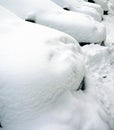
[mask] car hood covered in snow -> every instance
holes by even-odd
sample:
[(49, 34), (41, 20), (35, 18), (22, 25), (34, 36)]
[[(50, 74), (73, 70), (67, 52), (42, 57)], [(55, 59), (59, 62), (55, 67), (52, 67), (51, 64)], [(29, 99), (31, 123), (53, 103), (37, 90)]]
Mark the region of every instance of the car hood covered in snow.
[(85, 14), (69, 11), (64, 11), (61, 7), (49, 0), (19, 0), (21, 1), (15, 0), (3, 0), (5, 1), (0, 1), (0, 4), (6, 7), (25, 20), (25, 19), (29, 21), (33, 21), (39, 24), (45, 25), (56, 29), (64, 32), (70, 35), (80, 42), (93, 43), (100, 43), (103, 41), (105, 41), (106, 35), (105, 28), (103, 24), (96, 21), (91, 17), (88, 15), (83, 15)]

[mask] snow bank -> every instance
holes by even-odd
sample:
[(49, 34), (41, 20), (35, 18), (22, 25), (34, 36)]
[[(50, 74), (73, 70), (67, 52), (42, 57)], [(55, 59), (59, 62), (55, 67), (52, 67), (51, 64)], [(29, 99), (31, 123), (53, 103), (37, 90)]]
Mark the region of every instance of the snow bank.
[[(3, 128), (0, 129), (5, 130), (15, 130), (19, 129), (29, 130), (29, 128), (33, 127), (33, 123), (35, 123), (44, 112), (48, 112), (48, 110), (52, 110), (53, 103), (61, 97), (67, 91), (72, 91), (77, 90), (78, 87), (83, 78), (84, 74), (83, 58), (80, 52), (80, 47), (77, 41), (67, 35), (63, 33), (50, 28), (39, 25), (37, 25), (23, 21), (12, 14), (8, 11), (1, 7), (0, 8), (0, 38), (1, 36), (0, 43), (0, 62), (1, 60), (0, 69), (0, 121)], [(39, 124), (39, 122), (36, 123)]]
[(114, 74), (114, 46), (112, 45), (108, 47), (104, 47), (97, 45), (91, 45), (89, 46), (84, 46), (82, 50), (85, 57), (86, 69), (86, 75), (85, 79), (86, 85), (86, 93), (90, 95), (96, 99), (104, 110), (107, 115), (106, 117), (102, 117), (109, 125), (110, 126), (110, 130), (113, 130), (114, 128), (114, 95)]
[(0, 34), (1, 38), (0, 51), (0, 62), (1, 60), (0, 69), (0, 121), (3, 128), (0, 129), (5, 130), (54, 130), (91, 130), (109, 130), (108, 126), (104, 119), (106, 115), (99, 104), (94, 99), (91, 95), (84, 93), (81, 91), (76, 91), (84, 75), (83, 57), (78, 43), (73, 39), (69, 36), (61, 32), (39, 25), (35, 25), (31, 23), (25, 22), (1, 7), (0, 8)]
[(106, 35), (105, 28), (103, 24), (95, 21), (92, 17), (79, 13), (69, 11), (65, 11), (60, 7), (56, 5), (56, 4), (49, 0), (41, 0), (43, 1), (37, 0), (19, 0), (21, 1), (15, 0), (3, 0), (5, 1), (0, 1), (0, 4), (6, 7), (11, 10), (24, 19), (31, 20), (35, 21), (36, 23), (41, 24), (57, 29), (66, 33), (72, 36), (80, 42), (93, 43), (100, 43), (105, 40)]

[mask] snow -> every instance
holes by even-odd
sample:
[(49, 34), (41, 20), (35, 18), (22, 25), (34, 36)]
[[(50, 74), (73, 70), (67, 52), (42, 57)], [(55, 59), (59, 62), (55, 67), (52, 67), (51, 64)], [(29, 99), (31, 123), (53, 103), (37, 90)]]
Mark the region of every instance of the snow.
[[(107, 31), (107, 35), (105, 45), (107, 46), (102, 46), (95, 44), (87, 45), (83, 47), (80, 47), (77, 41), (70, 36), (62, 32), (37, 24), (30, 23), (23, 20), (19, 18), (7, 10), (0, 6), (0, 37), (1, 35), (0, 53), (0, 122), (3, 128), (0, 128), (2, 130), (114, 130), (114, 124), (114, 80), (113, 81), (114, 74), (114, 55), (113, 32), (114, 23), (113, 22), (114, 17), (112, 13), (109, 15), (104, 17), (103, 23), (106, 27)], [(55, 21), (60, 17), (54, 14), (61, 15), (62, 10), (65, 14), (65, 18), (64, 23), (72, 29), (75, 25), (71, 26), (72, 22), (67, 21), (67, 17), (71, 18), (71, 14), (76, 16), (76, 13), (70, 12), (69, 14), (57, 6), (57, 12), (52, 12), (51, 5), (44, 5), (42, 1), (43, 6), (49, 9), (47, 12), (41, 8), (41, 17), (46, 17), (49, 21), (53, 16), (55, 19)], [(84, 77), (85, 89), (84, 91), (78, 90), (81, 82)], [(78, 14), (80, 15), (80, 18), (77, 14), (77, 21), (81, 21), (85, 20), (85, 15)], [(30, 13), (33, 18), (37, 21), (37, 13), (31, 12), (32, 8), (31, 11), (26, 13)], [(89, 31), (84, 28), (85, 24), (82, 22), (79, 27), (82, 29), (83, 27), (88, 33)], [(88, 23), (89, 26), (92, 28), (93, 24)], [(98, 26), (103, 25), (97, 22)], [(27, 14), (22, 12), (23, 16)], [(57, 20), (54, 27), (57, 26)], [(94, 19), (92, 23), (96, 23)], [(35, 5), (33, 4), (33, 9), (36, 5)], [(15, 6), (14, 8), (20, 9)], [(80, 39), (84, 39), (81, 36)], [(78, 32), (82, 33), (81, 31)]]
[(109, 14), (114, 15), (114, 0), (109, 0), (108, 4), (109, 6)]
[(0, 20), (1, 18), (0, 27), (0, 34), (1, 38), (0, 51), (0, 62), (1, 60), (0, 69), (0, 120), (4, 130), (13, 130), (22, 129), (26, 130), (30, 129), (27, 126), (33, 127), (33, 122), (37, 121), (42, 113), (46, 113), (48, 109), (53, 110), (51, 107), (56, 100), (67, 91), (72, 91), (77, 90), (83, 78), (84, 74), (83, 56), (81, 55), (80, 48), (78, 42), (69, 36), (61, 32), (40, 25), (36, 25), (31, 23), (26, 22), (22, 20), (8, 11), (1, 7), (0, 8)]
[(95, 2), (96, 3), (100, 5), (102, 5), (100, 6), (104, 9), (103, 10), (107, 11), (108, 9), (108, 0), (94, 0)]
[(95, 20), (100, 21), (102, 20), (102, 16), (96, 8), (98, 7), (95, 6), (89, 6), (89, 3), (88, 6), (85, 6), (88, 4), (84, 4), (88, 2), (86, 2), (73, 0), (68, 1), (70, 0), (51, 0), (61, 6), (63, 8), (65, 8), (66, 7), (72, 11), (79, 12), (92, 16)]
[[(90, 3), (90, 2), (87, 2), (82, 0), (83, 1), (83, 5), (90, 7), (95, 8), (100, 14), (103, 15), (103, 10), (101, 6), (95, 3)], [(78, 0), (79, 1), (79, 0)], [(81, 1), (81, 0), (80, 1)]]
[(108, 46), (114, 43), (114, 35), (113, 37), (114, 31), (114, 12), (113, 8), (112, 8), (114, 4), (113, 5), (113, 1), (110, 1), (109, 4), (109, 15), (105, 16), (104, 15), (104, 19), (103, 24), (105, 25), (107, 34), (106, 38), (105, 45)]
[(105, 40), (106, 36), (105, 28), (103, 24), (96, 21), (91, 17), (83, 14), (70, 11), (66, 11), (62, 9), (62, 8), (51, 1), (49, 0), (41, 0), (43, 1), (37, 0), (19, 0), (21, 1), (15, 0), (3, 0), (5, 1), (0, 1), (0, 4), (6, 7), (14, 12), (19, 16), (24, 19), (34, 20), (36, 23), (48, 26), (64, 32), (70, 35), (75, 38), (78, 42), (95, 43), (100, 43)]
[(104, 23), (106, 27), (107, 35), (105, 43), (106, 46), (107, 44), (107, 46), (113, 43), (114, 43), (114, 34), (113, 36), (114, 32), (114, 28), (113, 30), (114, 26), (114, 16), (110, 15), (106, 16), (104, 18), (103, 24)]
[(104, 47), (97, 45), (92, 44), (94, 45), (85, 46), (82, 48), (84, 56), (85, 56), (86, 72), (85, 76), (86, 90), (85, 92), (93, 97), (98, 101), (102, 108), (105, 112), (107, 115), (107, 117), (105, 118), (103, 117), (106, 123), (107, 122), (109, 124), (110, 130), (113, 130), (114, 126), (114, 106), (114, 102), (113, 104), (114, 99), (113, 94), (114, 96), (114, 90), (113, 92), (114, 86), (114, 79), (113, 81), (114, 73), (114, 47), (113, 45), (108, 47)]

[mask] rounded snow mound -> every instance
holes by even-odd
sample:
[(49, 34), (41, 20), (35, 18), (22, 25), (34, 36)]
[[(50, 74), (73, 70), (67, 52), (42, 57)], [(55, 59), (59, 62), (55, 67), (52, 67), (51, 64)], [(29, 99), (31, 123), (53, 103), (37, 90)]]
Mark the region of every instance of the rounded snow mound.
[(34, 24), (23, 21), (0, 6), (0, 19), (2, 19), (0, 23), (0, 37), (1, 35), (0, 44), (0, 62), (1, 60), (0, 69), (0, 119), (3, 130), (15, 130), (22, 127), (27, 123), (28, 124), (33, 121), (34, 122), (43, 112), (47, 111), (60, 96), (67, 91), (73, 91), (78, 89), (79, 85), (82, 80), (84, 75), (84, 71), (83, 58), (80, 51), (80, 47), (77, 41), (71, 37), (63, 33), (50, 28), (39, 25), (34, 25)]

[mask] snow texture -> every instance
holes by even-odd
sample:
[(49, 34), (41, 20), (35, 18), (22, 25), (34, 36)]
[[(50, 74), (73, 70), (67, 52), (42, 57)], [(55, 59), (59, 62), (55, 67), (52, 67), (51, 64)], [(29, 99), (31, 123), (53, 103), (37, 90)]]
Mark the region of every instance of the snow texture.
[(114, 128), (114, 95), (113, 97), (114, 93), (114, 46), (112, 45), (108, 47), (104, 47), (97, 45), (88, 45), (90, 46), (85, 46), (82, 48), (84, 56), (85, 56), (86, 72), (85, 76), (86, 92), (88, 94), (95, 98), (99, 103), (104, 111), (105, 111), (106, 115), (106, 117), (102, 117), (102, 114), (101, 116), (104, 121), (108, 124), (110, 128), (108, 129), (113, 130)]

